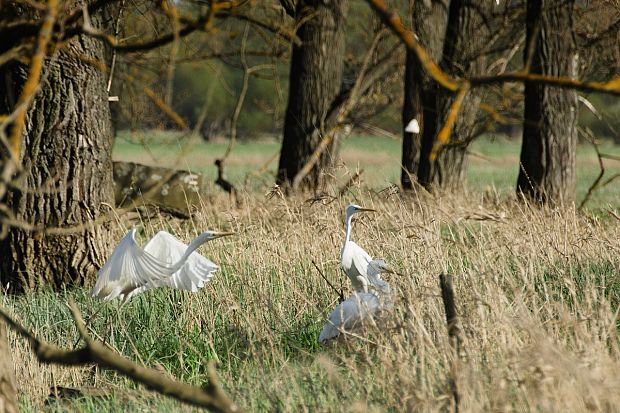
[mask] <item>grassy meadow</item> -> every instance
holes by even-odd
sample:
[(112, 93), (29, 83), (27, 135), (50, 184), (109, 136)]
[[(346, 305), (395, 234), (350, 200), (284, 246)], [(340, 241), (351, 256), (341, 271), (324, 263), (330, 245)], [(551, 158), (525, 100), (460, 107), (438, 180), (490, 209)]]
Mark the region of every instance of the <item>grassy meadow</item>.
[[(204, 171), (208, 184), (202, 207), (193, 219), (185, 222), (157, 217), (142, 221), (143, 241), (164, 228), (187, 242), (206, 228), (235, 231), (237, 235), (209, 242), (198, 250), (222, 267), (211, 283), (195, 294), (163, 289), (142, 293), (119, 310), (117, 302), (103, 303), (90, 297), (87, 289), (73, 289), (60, 293), (42, 291), (19, 297), (2, 297), (5, 308), (42, 338), (65, 348), (75, 346), (78, 335), (66, 303), (74, 298), (86, 318), (101, 308), (89, 327), (90, 333), (123, 355), (194, 385), (205, 385), (208, 360), (218, 361), (218, 373), (230, 396), (249, 411), (322, 412), (451, 411), (451, 382), (457, 383), (461, 412), (500, 411), (620, 411), (620, 319), (620, 222), (604, 209), (609, 205), (618, 212), (620, 192), (615, 182), (593, 195), (589, 210), (577, 213), (574, 208), (542, 210), (515, 200), (511, 192), (517, 175), (518, 145), (512, 142), (478, 142), (473, 148), (466, 195), (399, 194), (381, 190), (398, 181), (399, 142), (379, 138), (355, 137), (345, 142), (337, 179), (344, 183), (357, 169), (364, 169), (361, 181), (344, 196), (312, 203), (303, 197), (266, 196), (277, 161), (277, 142), (238, 143), (227, 162), (228, 178), (240, 188), (240, 204), (233, 205), (227, 195), (213, 187), (214, 173), (213, 160), (226, 151), (226, 142), (188, 145), (176, 143), (139, 145), (134, 137), (117, 141), (114, 158)], [(71, 368), (38, 364), (26, 342), (10, 333), (22, 411), (190, 411), (194, 409), (148, 391), (117, 374), (91, 366)], [(378, 210), (355, 219), (352, 238), (374, 256), (385, 259), (400, 275), (387, 275), (396, 299), (388, 329), (370, 329), (340, 345), (323, 349), (316, 341), (326, 318), (339, 299), (313, 266), (313, 260), (331, 282), (350, 295), (350, 284), (339, 268), (339, 252), (344, 236), (344, 208), (352, 201)], [(449, 343), (437, 277), (441, 272), (452, 273), (464, 342), (462, 357), (456, 357)], [(582, 146), (579, 155), (579, 200), (598, 173), (596, 156), (590, 147)], [(68, 401), (47, 401), (53, 385), (80, 388), (86, 396)], [(120, 219), (116, 228), (119, 240), (131, 224)], [(620, 170), (620, 162), (607, 161), (609, 177)], [(620, 150), (610, 146), (601, 151), (618, 155)]]
[[(206, 143), (196, 138), (183, 138), (171, 133), (138, 133), (121, 132), (115, 144), (114, 159), (190, 170), (203, 173), (209, 185), (216, 179), (216, 169), (213, 164), (214, 160), (223, 156), (229, 144), (224, 140)], [(340, 154), (341, 160), (335, 171), (337, 182), (344, 184), (350, 176), (361, 170), (361, 185), (376, 191), (400, 182), (401, 142), (397, 140), (384, 137), (354, 135), (345, 140)], [(499, 137), (488, 137), (475, 141), (470, 148), (469, 165), (466, 184), (469, 191), (476, 192), (492, 191), (504, 195), (511, 195), (516, 185), (519, 163), (520, 142)], [(226, 163), (226, 176), (232, 183), (249, 191), (263, 190), (273, 184), (275, 171), (277, 167), (280, 145), (275, 139), (265, 139), (257, 141), (236, 143)], [(600, 170), (595, 150), (590, 144), (579, 144), (577, 152), (577, 206), (579, 204), (598, 175)], [(594, 192), (587, 206), (594, 209), (603, 207), (620, 205), (620, 178), (602, 189)], [(605, 159), (605, 176), (602, 182), (620, 173), (620, 160)], [(600, 153), (620, 157), (620, 146), (605, 142), (599, 146)]]

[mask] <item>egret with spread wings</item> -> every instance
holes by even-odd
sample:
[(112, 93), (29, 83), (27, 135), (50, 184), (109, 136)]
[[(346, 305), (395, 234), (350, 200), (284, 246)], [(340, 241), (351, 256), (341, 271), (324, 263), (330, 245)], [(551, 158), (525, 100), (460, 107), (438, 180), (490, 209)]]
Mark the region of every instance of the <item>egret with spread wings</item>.
[(194, 292), (201, 288), (212, 278), (214, 273), (219, 267), (211, 261), (194, 251), (206, 241), (233, 234), (232, 232), (224, 232), (206, 231), (193, 240), (188, 246), (167, 232), (161, 231), (147, 243), (144, 248), (140, 247), (135, 239), (136, 230), (132, 228), (120, 242), (99, 272), (96, 284), (92, 291), (92, 295), (101, 298), (106, 301), (119, 297), (125, 302), (135, 295), (150, 289), (165, 286)]

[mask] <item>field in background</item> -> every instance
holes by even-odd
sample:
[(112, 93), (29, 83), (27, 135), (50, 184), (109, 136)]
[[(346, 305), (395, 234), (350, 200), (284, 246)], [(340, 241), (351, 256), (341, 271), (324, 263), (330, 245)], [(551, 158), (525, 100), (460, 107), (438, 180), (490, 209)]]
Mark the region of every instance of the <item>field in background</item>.
[[(206, 142), (196, 139), (178, 140), (178, 135), (159, 132), (137, 133), (121, 132), (114, 147), (114, 159), (193, 170), (205, 174), (205, 181), (211, 183), (215, 180), (216, 172), (213, 162), (224, 154), (228, 146), (228, 141)], [(383, 137), (353, 136), (345, 140), (341, 153), (342, 162), (336, 170), (338, 181), (342, 184), (358, 170), (363, 170), (361, 177), (363, 186), (376, 190), (384, 189), (392, 184), (399, 184), (401, 150), (399, 141)], [(517, 179), (520, 142), (503, 139), (485, 139), (477, 140), (471, 147), (469, 159), (470, 165), (467, 177), (467, 188), (474, 192), (495, 191), (503, 195), (513, 194)], [(227, 179), (240, 188), (245, 182), (249, 190), (263, 190), (274, 183), (273, 175), (277, 167), (280, 144), (275, 140), (264, 139), (247, 143), (241, 142), (237, 143), (226, 163)], [(577, 204), (581, 201), (600, 172), (597, 156), (591, 144), (578, 145), (577, 194)], [(605, 187), (596, 191), (589, 202), (588, 208), (615, 207), (620, 206), (620, 178)], [(605, 159), (606, 178), (620, 173), (620, 161)], [(620, 157), (620, 146), (606, 143), (600, 146), (600, 152)]]

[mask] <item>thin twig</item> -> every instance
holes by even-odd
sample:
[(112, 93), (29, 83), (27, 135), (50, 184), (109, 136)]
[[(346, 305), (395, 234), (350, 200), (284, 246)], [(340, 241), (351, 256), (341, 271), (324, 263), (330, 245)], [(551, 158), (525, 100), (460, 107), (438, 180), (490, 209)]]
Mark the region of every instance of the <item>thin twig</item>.
[(345, 300), (344, 295), (342, 289), (339, 290), (335, 288), (335, 287), (326, 277), (317, 265), (315, 261), (313, 260), (312, 259), (312, 263), (317, 270), (320, 275), (326, 282), (332, 290), (338, 294), (339, 298), (339, 302), (343, 302)]
[(172, 105), (174, 76), (176, 65), (176, 61), (180, 46), (180, 38), (179, 34), (180, 28), (180, 20), (178, 8), (172, 2), (162, 1), (161, 4), (172, 26), (173, 38), (170, 49), (170, 53), (167, 71), (166, 88), (165, 96), (164, 100), (166, 104), (170, 106)]
[[(114, 74), (117, 56), (117, 51), (113, 50), (107, 86), (107, 90), (108, 94), (110, 93)], [(120, 24), (124, 8), (125, 0), (121, 0), (119, 8), (119, 12), (115, 24), (114, 38), (118, 41), (118, 37), (120, 29)]]
[(224, 155), (219, 161), (223, 163), (231, 153), (236, 142), (237, 132), (237, 126), (238, 120), (247, 92), (249, 81), (250, 72), (245, 54), (249, 30), (249, 26), (247, 23), (244, 28), (244, 32), (241, 44), (240, 55), (240, 60), (244, 70), (242, 83), (242, 87), (239, 93), (238, 99), (231, 119), (230, 136), (229, 144)]

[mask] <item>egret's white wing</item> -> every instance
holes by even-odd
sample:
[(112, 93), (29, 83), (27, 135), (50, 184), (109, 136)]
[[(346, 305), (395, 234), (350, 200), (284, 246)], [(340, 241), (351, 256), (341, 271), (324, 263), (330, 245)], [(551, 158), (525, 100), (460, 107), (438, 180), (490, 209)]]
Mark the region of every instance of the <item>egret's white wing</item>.
[[(352, 241), (349, 241), (345, 247), (342, 258), (343, 266), (347, 266), (353, 270), (358, 274), (364, 276), (367, 274), (368, 264), (372, 261), (372, 257), (363, 249), (359, 245)], [(344, 270), (347, 271), (347, 268)]]
[(371, 256), (367, 252), (354, 242), (350, 240), (350, 248), (352, 256), (353, 264), (358, 272), (362, 275), (367, 276), (369, 272), (369, 264), (373, 261)]
[(135, 289), (171, 275), (170, 268), (163, 262), (154, 257), (139, 246), (134, 238), (136, 230), (132, 229), (120, 242), (98, 273), (98, 279), (91, 293), (93, 296), (97, 296), (107, 301), (118, 296), (122, 298)]
[[(163, 278), (144, 287), (141, 292), (147, 289), (162, 286), (168, 286), (174, 288), (195, 292), (213, 277), (215, 271), (220, 268), (213, 262), (196, 252), (193, 252), (182, 267), (170, 277)], [(153, 256), (170, 265), (179, 261), (187, 249), (189, 247), (172, 235), (164, 231), (160, 231), (148, 242), (144, 249)]]
[(366, 322), (370, 322), (381, 306), (379, 298), (374, 293), (354, 293), (351, 297), (339, 304), (331, 313), (328, 321), (321, 332), (319, 338), (319, 342), (325, 344), (341, 335), (345, 332), (350, 332), (362, 326)]
[(357, 244), (350, 240), (343, 251), (342, 258), (343, 268), (351, 280), (354, 288), (358, 292), (368, 292), (369, 288), (378, 290), (383, 294), (390, 294), (390, 289), (388, 283), (381, 279), (381, 274), (390, 270), (384, 260), (373, 260), (371, 256)]
[(368, 276), (375, 276), (379, 278), (382, 273), (390, 271), (388, 266), (384, 260), (380, 259), (373, 259), (369, 254), (353, 241), (350, 241), (353, 264), (360, 274)]

